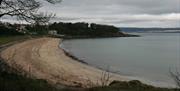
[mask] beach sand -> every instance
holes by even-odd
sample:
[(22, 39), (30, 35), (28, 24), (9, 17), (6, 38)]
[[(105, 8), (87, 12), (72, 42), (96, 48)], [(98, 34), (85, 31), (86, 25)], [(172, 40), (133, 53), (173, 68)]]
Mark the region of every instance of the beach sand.
[[(105, 73), (105, 72), (101, 70), (82, 63), (75, 60), (65, 55), (64, 51), (60, 48), (59, 49), (59, 45), (62, 41), (62, 39), (56, 38), (38, 38), (40, 39), (35, 39), (24, 41), (26, 42), (19, 43), (9, 47), (3, 51), (1, 52), (1, 56), (5, 61), (8, 65), (16, 69), (23, 74), (25, 74), (30, 77), (37, 79), (42, 79), (46, 80), (51, 84), (62, 84), (70, 86), (85, 87), (90, 87), (100, 85), (102, 85), (102, 83), (107, 84), (113, 81), (114, 80), (126, 81), (128, 80), (126, 77), (111, 73)], [(105, 82), (106, 78), (109, 78), (108, 82)], [(107, 74), (105, 76), (105, 78), (103, 74)]]

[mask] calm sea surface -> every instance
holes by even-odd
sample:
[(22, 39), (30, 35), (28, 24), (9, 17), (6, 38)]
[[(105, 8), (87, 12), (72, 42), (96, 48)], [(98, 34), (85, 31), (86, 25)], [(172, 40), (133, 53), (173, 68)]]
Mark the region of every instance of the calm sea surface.
[(170, 75), (170, 70), (176, 70), (180, 65), (180, 33), (139, 33), (137, 34), (142, 36), (140, 37), (109, 38), (95, 39), (82, 39), (68, 40), (64, 41), (62, 45), (61, 46), (74, 55), (79, 58), (83, 60), (89, 64), (100, 68), (107, 69), (107, 68), (113, 72), (115, 72), (125, 76), (127, 76), (135, 78), (139, 80), (148, 82), (151, 84), (156, 84), (160, 86), (171, 86), (175, 84), (173, 80)]

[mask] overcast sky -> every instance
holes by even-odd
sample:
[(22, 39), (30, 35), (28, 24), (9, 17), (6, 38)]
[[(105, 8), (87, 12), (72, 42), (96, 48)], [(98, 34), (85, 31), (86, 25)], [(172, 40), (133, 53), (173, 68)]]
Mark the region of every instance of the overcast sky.
[(56, 13), (56, 19), (52, 19), (56, 21), (73, 22), (91, 22), (103, 24), (108, 24), (117, 26), (122, 27), (180, 27), (180, 0), (64, 0), (59, 4), (53, 5), (46, 3), (42, 4), (45, 5), (39, 10), (42, 11), (47, 12)]

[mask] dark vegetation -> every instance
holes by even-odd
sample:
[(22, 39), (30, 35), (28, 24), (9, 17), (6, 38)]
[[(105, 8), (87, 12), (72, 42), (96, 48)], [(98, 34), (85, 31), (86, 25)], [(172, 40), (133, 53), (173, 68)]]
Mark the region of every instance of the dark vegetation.
[(28, 78), (20, 75), (18, 75), (14, 73), (9, 73), (6, 71), (4, 71), (0, 70), (0, 91), (56, 91), (58, 90), (47, 83), (47, 82), (43, 80), (33, 79)]
[(0, 23), (0, 45), (15, 41), (25, 39), (29, 37), (27, 36), (25, 36), (25, 34), (21, 32), (18, 32), (16, 29), (15, 25), (9, 24), (8, 23), (8, 27), (6, 26), (5, 25), (5, 24)]
[(16, 35), (16, 36), (18, 35), (22, 35), (24, 34), (17, 31), (16, 30), (15, 25), (10, 24), (9, 23), (7, 28), (5, 25), (5, 24), (0, 23), (0, 36), (9, 36), (7, 35), (11, 36)]
[(52, 30), (57, 30), (58, 32), (58, 34), (67, 35), (65, 36), (81, 37), (123, 37), (128, 36), (128, 35), (121, 32), (120, 33), (120, 29), (114, 26), (107, 25), (103, 25), (92, 23), (91, 24), (80, 22), (82, 23), (65, 23), (59, 22), (61, 23), (54, 23), (50, 25), (49, 24), (49, 29)]
[(114, 26), (108, 25), (104, 25), (92, 23), (90, 24), (82, 22), (76, 23), (61, 23), (63, 22), (56, 23), (55, 21), (55, 23), (47, 25), (46, 24), (40, 25), (42, 24), (32, 24), (34, 25), (28, 24), (17, 24), (1, 23), (0, 28), (0, 35), (25, 35), (23, 34), (30, 35), (48, 35), (49, 33), (49, 31), (55, 31), (57, 32), (56, 36), (61, 35), (65, 37), (63, 38), (97, 38), (114, 37), (133, 37), (137, 35), (131, 35), (123, 33), (122, 33), (120, 29)]
[(137, 80), (132, 80), (134, 81), (125, 82), (117, 81), (113, 81), (112, 84), (111, 82), (109, 86), (99, 87), (94, 87), (87, 90), (88, 91), (180, 91), (179, 89), (175, 89), (161, 88), (155, 87), (148, 85), (144, 84)]
[(49, 30), (47, 25), (25, 25), (25, 29), (26, 29), (28, 34), (33, 35), (48, 35), (48, 31), (51, 31)]

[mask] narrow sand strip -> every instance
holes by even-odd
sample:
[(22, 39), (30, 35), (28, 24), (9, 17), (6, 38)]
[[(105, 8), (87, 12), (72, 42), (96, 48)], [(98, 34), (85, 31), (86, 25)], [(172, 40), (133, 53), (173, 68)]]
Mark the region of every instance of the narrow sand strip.
[[(61, 42), (61, 39), (53, 38), (42, 38), (38, 39), (30, 40), (12, 46), (8, 48), (1, 53), (1, 57), (6, 60), (7, 63), (12, 67), (25, 74), (28, 74), (28, 76), (33, 77), (39, 79), (44, 79), (48, 81), (49, 83), (54, 84), (58, 84), (58, 83), (71, 86), (76, 86), (87, 87), (91, 86), (95, 84), (100, 84), (102, 83), (101, 79), (103, 78), (103, 74), (102, 76), (103, 71), (95, 68), (76, 61), (69, 57), (64, 54), (63, 50), (58, 47), (60, 42)], [(110, 77), (110, 81), (108, 81), (108, 83), (112, 81), (113, 80), (128, 80), (121, 76), (115, 74), (109, 73)]]

